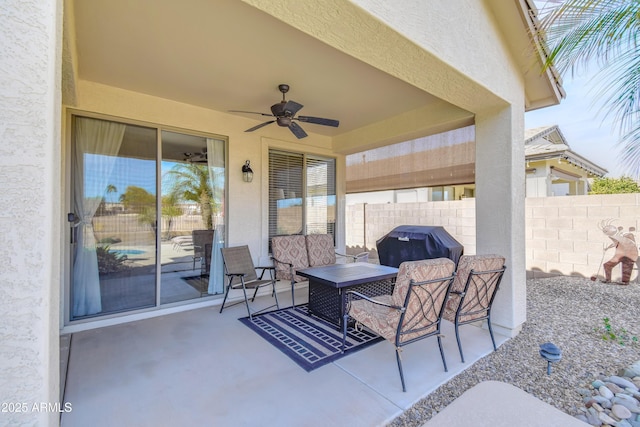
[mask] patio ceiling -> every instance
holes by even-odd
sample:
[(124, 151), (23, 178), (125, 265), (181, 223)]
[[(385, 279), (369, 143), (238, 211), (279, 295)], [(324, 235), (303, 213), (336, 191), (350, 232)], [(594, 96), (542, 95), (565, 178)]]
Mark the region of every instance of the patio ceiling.
[[(286, 97), (305, 105), (300, 114), (339, 119), (340, 128), (311, 125), (304, 126), (308, 132), (334, 136), (413, 110), (443, 103), (427, 93), (335, 49), (263, 12), (238, 0), (191, 0), (180, 2), (173, 0), (93, 0), (71, 2), (75, 27), (75, 62), (77, 66), (77, 78), (225, 112), (235, 109), (269, 113), (271, 105), (281, 100), (277, 85), (284, 82), (292, 86)], [(260, 122), (269, 118), (235, 113)]]
[[(447, 83), (465, 86), (456, 106), (442, 99), (452, 93), (440, 90), (438, 97), (368, 64), (345, 52), (353, 53), (351, 46), (363, 45), (359, 37), (372, 37), (371, 28), (361, 33), (362, 26), (375, 26), (376, 16), (368, 23), (365, 13), (354, 4), (330, 3), (323, 6), (337, 8), (332, 19), (352, 20), (353, 31), (341, 33), (343, 48), (337, 49), (300, 30), (299, 15), (288, 23), (248, 4), (254, 0), (187, 0), (180, 2), (172, 0), (65, 0), (65, 26), (63, 54), (63, 101), (72, 107), (75, 101), (75, 86), (78, 80), (84, 80), (202, 107), (247, 118), (247, 128), (269, 119), (258, 115), (227, 112), (231, 109), (269, 113), (271, 105), (282, 99), (277, 86), (283, 82), (292, 86), (287, 98), (305, 105), (300, 114), (341, 120), (339, 128), (306, 124), (306, 132), (334, 137), (334, 149), (345, 154), (453, 129), (472, 124), (476, 108), (485, 108), (500, 99), (466, 77), (455, 79)], [(564, 93), (552, 69), (540, 74), (533, 65), (528, 52), (531, 0), (486, 0), (510, 49), (523, 72), (527, 110), (556, 104)], [(387, 44), (377, 47), (394, 69), (401, 66), (402, 56), (393, 51), (395, 44)], [(420, 124), (402, 134), (385, 135), (386, 130), (408, 121)], [(314, 15), (314, 6), (306, 5), (304, 17), (330, 27), (333, 21), (322, 21)], [(403, 36), (390, 32), (384, 36), (403, 44)], [(333, 30), (326, 28), (326, 34), (331, 35)], [(364, 140), (372, 146), (362, 146)], [(375, 43), (385, 44), (384, 38)]]

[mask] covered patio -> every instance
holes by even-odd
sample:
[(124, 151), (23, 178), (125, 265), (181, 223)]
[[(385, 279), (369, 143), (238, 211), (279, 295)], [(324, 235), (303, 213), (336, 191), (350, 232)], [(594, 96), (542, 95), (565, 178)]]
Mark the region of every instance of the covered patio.
[[(460, 362), (452, 323), (445, 321), (443, 341), (449, 372), (444, 372), (435, 336), (404, 347), (402, 355), (408, 392), (402, 392), (393, 345), (385, 340), (310, 372), (305, 371), (272, 345), (237, 320), (247, 314), (242, 303), (220, 313), (215, 306), (63, 336), (62, 362), (67, 362), (64, 401), (72, 405), (73, 411), (62, 414), (62, 426), (187, 426), (208, 425), (241, 426), (271, 425), (294, 426), (374, 426), (388, 423), (416, 402), (493, 350), (488, 330), (470, 326), (461, 328), (466, 363)], [(290, 305), (290, 294), (281, 283), (280, 306)], [(306, 287), (297, 289), (296, 302), (306, 302)], [(273, 300), (268, 296), (262, 296), (255, 307), (269, 306)], [(497, 344), (501, 345), (508, 337), (496, 335)]]
[[(270, 1), (222, 1), (179, 5), (170, 1), (139, 2), (97, 1), (89, 3), (65, 0), (62, 54), (63, 151), (117, 162), (110, 172), (98, 177), (96, 165), (62, 173), (62, 211), (77, 214), (91, 204), (84, 199), (114, 190), (113, 199), (127, 200), (131, 188), (155, 201), (149, 210), (157, 217), (143, 220), (140, 207), (137, 221), (147, 221), (146, 236), (162, 255), (160, 236), (169, 232), (161, 226), (169, 188), (164, 179), (178, 167), (193, 167), (194, 154), (207, 159), (211, 182), (215, 177), (214, 224), (222, 246), (249, 245), (256, 264), (270, 263), (270, 239), (277, 234), (331, 233), (337, 250), (345, 252), (346, 155), (470, 126), (473, 126), (475, 159), (465, 159), (466, 179), (475, 182), (478, 235), (470, 253), (498, 253), (506, 257), (508, 268), (495, 313), (495, 324), (506, 335), (516, 335), (524, 319), (524, 290), (515, 285), (524, 280), (524, 229), (522, 125), (524, 111), (557, 103), (563, 92), (552, 70), (539, 71), (539, 52), (531, 44), (529, 31), (535, 27), (533, 5), (526, 1), (503, 2), (490, 0), (471, 5), (446, 4), (405, 16), (401, 10), (381, 10), (376, 2), (336, 0), (318, 10), (315, 2), (297, 2), (286, 7)], [(156, 310), (181, 310), (170, 305), (151, 269), (145, 277), (159, 297), (122, 314), (100, 308), (96, 280), (77, 274), (75, 234), (86, 227), (72, 229), (61, 216), (61, 241), (73, 243), (60, 245), (62, 333), (154, 316)], [(269, 106), (281, 98), (305, 103), (302, 113), (341, 121), (338, 127), (301, 122), (308, 135), (301, 140), (299, 132), (270, 122)], [(313, 184), (317, 178), (290, 173), (295, 158), (325, 171), (326, 183)], [(479, 33), (492, 35), (485, 40), (469, 34), (461, 45), (453, 42), (454, 30), (441, 17), (461, 16), (455, 24)], [(125, 130), (112, 140), (98, 139), (98, 125)], [(83, 214), (80, 224), (92, 224), (86, 235), (98, 234), (95, 215)], [(255, 181), (245, 182), (240, 170), (250, 161)], [(320, 217), (310, 210), (321, 190)], [(449, 159), (440, 159), (431, 172), (446, 170)], [(280, 94), (275, 90), (281, 82), (291, 86), (288, 93)], [(414, 166), (406, 162), (398, 166), (411, 176)], [(465, 227), (463, 220), (443, 226)], [(126, 237), (106, 235), (102, 239), (119, 240)], [(63, 160), (74, 165), (80, 161), (65, 156)], [(79, 139), (80, 125), (89, 138)], [(293, 211), (295, 223), (285, 223)]]
[[(5, 380), (0, 396), (3, 401), (58, 402), (62, 382), (59, 376), (59, 337), (74, 333), (66, 393), (94, 410), (91, 425), (101, 421), (100, 411), (136, 420), (136, 401), (159, 404), (173, 400), (152, 394), (182, 384), (180, 396), (188, 396), (179, 417), (234, 407), (233, 415), (242, 402), (249, 408), (263, 401), (233, 394), (255, 389), (279, 393), (289, 377), (298, 382), (290, 398), (321, 402), (331, 390), (354, 387), (340, 399), (340, 411), (318, 404), (318, 411), (337, 417), (355, 403), (346, 396), (369, 394), (386, 408), (372, 423), (385, 422), (435, 386), (412, 386), (412, 378), (424, 385), (441, 374), (437, 365), (420, 376), (421, 357), (406, 357), (409, 395), (394, 394), (396, 375), (394, 363), (378, 363), (377, 358), (394, 358), (381, 344), (325, 368), (337, 375), (307, 374), (268, 361), (277, 353), (259, 340), (249, 340), (233, 311), (215, 316), (219, 292), (171, 300), (162, 281), (162, 172), (167, 160), (189, 164), (195, 157), (216, 154), (209, 167), (219, 169), (217, 217), (225, 246), (249, 245), (256, 266), (270, 261), (271, 203), (278, 189), (271, 184), (272, 157), (295, 155), (332, 170), (332, 189), (322, 196), (332, 204), (321, 225), (334, 236), (335, 250), (345, 252), (346, 155), (473, 125), (475, 138), (475, 161), (471, 169), (476, 184), (476, 254), (497, 253), (506, 257), (507, 270), (494, 306), (493, 329), (505, 336), (516, 336), (526, 320), (523, 112), (556, 104), (564, 94), (554, 69), (541, 71), (541, 51), (529, 35), (535, 27), (535, 7), (531, 0), (501, 0), (429, 2), (413, 1), (398, 7), (376, 0), (340, 0), (318, 1), (229, 0), (176, 2), (172, 0), (50, 0), (0, 5), (4, 38), (0, 38), (0, 49), (9, 62), (0, 100), (6, 144), (0, 176), (7, 182), (5, 228), (0, 243), (7, 251), (7, 268), (0, 273), (3, 289), (2, 361), (0, 369)], [(120, 175), (138, 174), (139, 181), (118, 183), (113, 203), (126, 195), (126, 187), (141, 187), (152, 200), (144, 232), (153, 247), (145, 255), (156, 259), (144, 276), (156, 297), (125, 311), (97, 309), (75, 311), (75, 292), (82, 298), (84, 282), (74, 270), (77, 225), (90, 237), (97, 228), (92, 215), (115, 181), (100, 182), (94, 194), (73, 183), (84, 172), (82, 155), (124, 158)], [(256, 129), (266, 118), (237, 111), (266, 112), (281, 99), (278, 84), (291, 85), (287, 98), (305, 105), (302, 114), (341, 121), (339, 127), (301, 123), (308, 136), (303, 139), (285, 127), (274, 124)], [(79, 148), (76, 122), (103, 121), (124, 129), (112, 142), (112, 152)], [(7, 423), (56, 425), (58, 413), (10, 414)], [(206, 375), (221, 393), (214, 409), (203, 406), (204, 389), (193, 386)], [(177, 134), (198, 140), (206, 152), (181, 149), (168, 153)], [(287, 234), (314, 232), (315, 223), (302, 213), (299, 227)], [(321, 394), (315, 394), (306, 379), (318, 376), (328, 383)], [(76, 202), (91, 198), (96, 204), (87, 218), (77, 218), (88, 205)], [(241, 172), (248, 159), (253, 170), (254, 181), (245, 181)], [(115, 361), (129, 351), (131, 356), (119, 375)], [(87, 414), (82, 404), (63, 421)], [(318, 187), (304, 185), (310, 201)], [(375, 378), (377, 366), (386, 366), (387, 374)], [(455, 224), (441, 224), (465, 228), (464, 214)], [(239, 369), (225, 369), (232, 359)], [(174, 416), (165, 404), (165, 419)], [(287, 192), (287, 199), (299, 199), (299, 195)], [(450, 375), (457, 370), (453, 354)], [(193, 351), (190, 340), (203, 347)], [(96, 258), (96, 245), (87, 251)], [(358, 362), (367, 353), (373, 360)], [(321, 419), (313, 411), (306, 418)], [(92, 345), (105, 353), (92, 353)], [(246, 379), (247, 386), (233, 388)], [(92, 397), (102, 407), (91, 406)]]

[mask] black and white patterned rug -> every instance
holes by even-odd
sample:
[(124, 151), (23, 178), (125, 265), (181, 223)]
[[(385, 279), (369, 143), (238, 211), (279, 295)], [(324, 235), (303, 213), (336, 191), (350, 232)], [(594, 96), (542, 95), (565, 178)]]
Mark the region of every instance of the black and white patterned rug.
[(239, 320), (281, 351), (308, 372), (382, 340), (383, 338), (366, 330), (358, 331), (348, 326), (345, 352), (341, 354), (342, 338), (342, 333), (336, 325), (314, 316), (309, 316), (306, 305), (291, 307), (253, 316), (253, 321), (246, 317)]

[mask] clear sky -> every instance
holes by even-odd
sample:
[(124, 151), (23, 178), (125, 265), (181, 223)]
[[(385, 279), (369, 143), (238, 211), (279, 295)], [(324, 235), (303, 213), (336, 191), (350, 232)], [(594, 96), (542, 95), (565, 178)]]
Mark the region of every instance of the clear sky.
[[(543, 126), (558, 125), (572, 150), (596, 164), (608, 170), (608, 177), (619, 177), (625, 174), (625, 169), (619, 160), (620, 154), (618, 129), (610, 119), (604, 120), (604, 116), (599, 110), (601, 105), (596, 97), (598, 81), (593, 77), (598, 69), (594, 65), (587, 70), (573, 76), (569, 73), (563, 76), (563, 86), (567, 94), (559, 105), (536, 110), (525, 114), (525, 129)], [(543, 9), (545, 5), (552, 6), (561, 2), (556, 0), (548, 1), (534, 1), (539, 9)]]
[(620, 150), (618, 143), (619, 136), (618, 129), (610, 119), (604, 120), (604, 115), (599, 112), (599, 106), (595, 97), (594, 81), (590, 75), (570, 76), (564, 77), (563, 86), (567, 94), (559, 105), (529, 112), (525, 114), (525, 125), (526, 129), (534, 128), (543, 126), (558, 125), (572, 150), (596, 164), (608, 170), (607, 177), (619, 177), (624, 175), (624, 168), (619, 159)]

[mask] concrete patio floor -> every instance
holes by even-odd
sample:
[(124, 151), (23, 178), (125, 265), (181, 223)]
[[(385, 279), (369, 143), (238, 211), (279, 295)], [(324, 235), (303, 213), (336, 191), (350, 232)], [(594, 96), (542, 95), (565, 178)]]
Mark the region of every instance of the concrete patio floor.
[[(444, 372), (435, 336), (405, 347), (402, 353), (407, 392), (402, 392), (393, 345), (384, 341), (307, 373), (281, 352), (236, 319), (247, 315), (244, 303), (219, 312), (219, 305), (77, 333), (62, 338), (69, 343), (67, 372), (64, 384), (64, 401), (72, 404), (72, 411), (61, 415), (61, 425), (65, 427), (84, 426), (325, 426), (378, 426), (388, 423), (416, 402), (493, 350), (488, 330), (472, 326), (461, 327), (461, 337), (467, 363), (461, 364), (452, 323), (444, 321), (443, 342), (449, 373)], [(289, 305), (291, 299), (286, 284), (280, 284), (283, 291), (278, 294), (282, 308)], [(307, 301), (307, 287), (299, 287), (296, 292), (296, 303)], [(253, 307), (265, 307), (272, 304), (273, 298), (265, 296), (257, 299)], [(506, 341), (506, 337), (495, 335), (498, 346)]]

